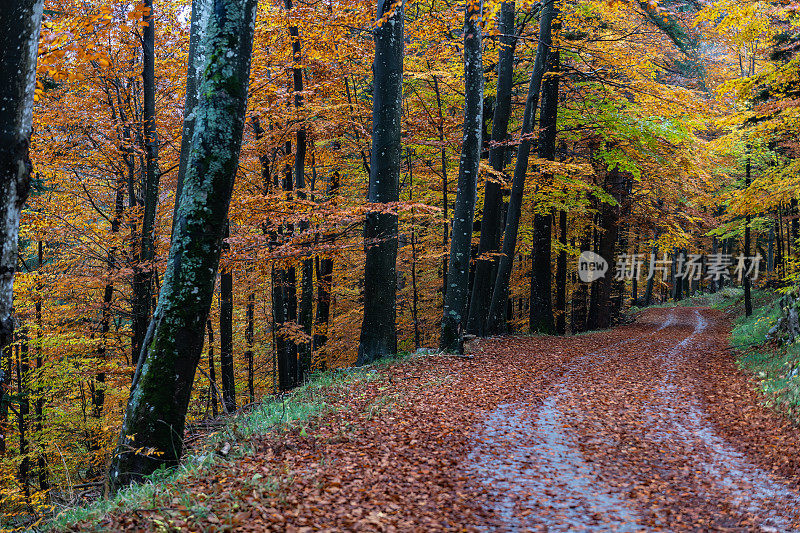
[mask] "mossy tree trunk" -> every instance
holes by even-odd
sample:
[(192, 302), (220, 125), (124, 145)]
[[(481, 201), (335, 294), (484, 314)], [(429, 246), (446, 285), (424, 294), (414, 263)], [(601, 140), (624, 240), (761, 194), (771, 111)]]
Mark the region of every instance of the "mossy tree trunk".
[(112, 492), (141, 479), (160, 467), (177, 465), (182, 454), (186, 412), (196, 370), (202, 350), (205, 326), (213, 294), (230, 200), (238, 164), (244, 126), (256, 7), (256, 0), (215, 0), (213, 9), (203, 16), (202, 46), (204, 51), (199, 80), (199, 97), (195, 112), (195, 124), (167, 267), (156, 310), (150, 323), (134, 378), (118, 444), (109, 468), (109, 485)]
[[(373, 122), (369, 188), (367, 199), (371, 204), (384, 204), (399, 201), (399, 180), (401, 160), (401, 124), (404, 35), (404, 6), (402, 0), (395, 5), (391, 0), (378, 0), (377, 23), (374, 30), (375, 52), (373, 67)], [(357, 364), (363, 365), (397, 352), (396, 303), (396, 263), (398, 243), (398, 216), (388, 208), (370, 211), (366, 216), (364, 233), (366, 253), (364, 281), (364, 312)]]
[(477, 182), (482, 142), (483, 98), (484, 87), (481, 39), (482, 0), (467, 0), (465, 10), (464, 39), (464, 60), (465, 94), (463, 136), (456, 196), (452, 224), (452, 234), (448, 270), (448, 280), (444, 300), (440, 346), (443, 350), (463, 352), (463, 336), (467, 321), (470, 257)]

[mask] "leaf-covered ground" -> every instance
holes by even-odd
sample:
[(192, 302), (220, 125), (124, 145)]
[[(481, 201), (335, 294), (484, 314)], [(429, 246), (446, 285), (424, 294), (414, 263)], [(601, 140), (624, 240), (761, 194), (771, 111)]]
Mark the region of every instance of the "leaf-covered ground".
[(471, 344), (472, 359), (435, 356), (417, 358), (379, 369), (382, 378), (359, 382), (346, 390), (332, 391), (324, 400), (336, 408), (309, 424), (259, 439), (255, 454), (219, 467), (185, 487), (188, 498), (176, 498), (171, 505), (108, 516), (96, 529), (184, 529), (262, 531), (426, 531), (449, 530), (564, 531), (790, 531), (800, 529), (800, 433), (783, 417), (761, 407), (751, 385), (736, 367), (728, 347), (729, 324), (723, 312), (699, 308), (649, 309), (633, 324), (608, 331), (572, 337), (524, 337), (487, 340)]

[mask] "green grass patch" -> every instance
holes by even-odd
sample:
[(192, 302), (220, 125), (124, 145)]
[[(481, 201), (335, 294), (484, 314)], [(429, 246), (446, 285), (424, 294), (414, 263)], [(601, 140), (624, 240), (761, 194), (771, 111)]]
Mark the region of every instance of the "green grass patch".
[(753, 299), (761, 304), (755, 308), (750, 318), (743, 315), (743, 311), (735, 320), (731, 336), (731, 343), (737, 354), (737, 363), (739, 367), (751, 374), (758, 380), (760, 391), (764, 396), (767, 405), (789, 414), (792, 418), (798, 419), (800, 415), (800, 343), (781, 345), (776, 342), (769, 342), (766, 335), (782, 315), (778, 294), (760, 290), (758, 296)]
[[(100, 522), (106, 514), (131, 512), (135, 510), (169, 508), (179, 505), (191, 511), (191, 515), (201, 519), (213, 511), (204, 502), (204, 496), (186, 490), (192, 479), (202, 476), (214, 467), (254, 453), (251, 439), (281, 429), (300, 428), (303, 433), (311, 419), (325, 414), (334, 408), (324, 400), (339, 389), (349, 389), (353, 384), (376, 380), (381, 377), (380, 368), (406, 358), (398, 356), (372, 365), (353, 369), (339, 369), (316, 374), (303, 386), (281, 397), (271, 398), (251, 408), (231, 415), (224, 426), (187, 450), (180, 466), (155, 472), (143, 482), (121, 491), (113, 498), (100, 500), (86, 506), (54, 509), (54, 517), (39, 524), (35, 529), (41, 531), (55, 531), (67, 529), (79, 522), (84, 529), (103, 531)], [(277, 494), (280, 486), (276, 480), (258, 479), (256, 484), (261, 490)], [(230, 445), (228, 453), (224, 457), (216, 452), (226, 445)], [(378, 411), (389, 407), (393, 400), (387, 400), (385, 404), (374, 407)], [(164, 530), (170, 530), (167, 523)]]

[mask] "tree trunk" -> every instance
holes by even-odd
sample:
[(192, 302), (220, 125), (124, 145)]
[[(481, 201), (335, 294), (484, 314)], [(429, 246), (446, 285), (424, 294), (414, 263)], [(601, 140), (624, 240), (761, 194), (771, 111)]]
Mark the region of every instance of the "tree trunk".
[(255, 293), (251, 292), (248, 295), (248, 300), (246, 308), (246, 319), (245, 340), (247, 344), (247, 348), (245, 352), (245, 359), (247, 366), (247, 375), (249, 400), (252, 404), (255, 400), (254, 381), (254, 333)]
[[(551, 277), (552, 233), (553, 217), (551, 213), (543, 213), (535, 212), (534, 217), (534, 233), (532, 253), (532, 268), (529, 319), (529, 328), (531, 332), (551, 334), (555, 332), (555, 328), (552, 305), (552, 281)], [(557, 120), (559, 80), (557, 73), (543, 81), (540, 120), (540, 129), (538, 145), (538, 156), (549, 161), (555, 161), (555, 142), (557, 130)], [(559, 53), (556, 49), (550, 54), (548, 71), (555, 73), (559, 71)], [(543, 174), (542, 181), (546, 183), (551, 182), (553, 178), (551, 174)]]
[[(29, 156), (29, 150), (32, 131), (33, 101), (36, 83), (36, 66), (39, 36), (43, 11), (43, 0), (20, 0), (5, 5), (0, 11), (0, 74), (3, 80), (0, 84), (0, 364), (9, 357), (8, 348), (13, 341), (14, 324), (13, 307), (13, 287), (18, 257), (17, 248), (21, 211), (29, 192), (32, 167)], [(8, 404), (5, 396), (10, 377), (10, 371), (0, 377), (0, 403), (5, 414)], [(0, 454), (5, 453), (6, 445), (5, 428), (0, 428)]]
[(512, 188), (505, 225), (505, 232), (487, 320), (487, 333), (492, 334), (501, 332), (505, 327), (505, 314), (511, 270), (515, 253), (524, 185), (532, 143), (531, 139), (542, 80), (549, 55), (551, 40), (551, 27), (555, 9), (555, 0), (545, 3), (541, 12), (538, 47), (529, 86), (524, 112), (520, 143), (512, 183)]
[[(401, 134), (402, 82), (404, 39), (404, 11), (403, 0), (393, 8), (392, 0), (378, 0), (377, 19), (383, 21), (374, 29), (375, 53), (373, 68), (373, 127), (368, 202), (377, 204), (399, 201), (399, 179), (401, 160)], [(364, 312), (357, 365), (364, 365), (397, 351), (396, 311), (396, 261), (398, 242), (398, 218), (396, 212), (372, 211), (367, 214), (364, 229), (366, 256), (364, 283)]]
[[(618, 239), (619, 225), (619, 207), (603, 202), (600, 211), (600, 223), (603, 230), (599, 237), (598, 252), (608, 263), (608, 270), (605, 276), (594, 282), (593, 291), (593, 299), (589, 314), (587, 328), (591, 330), (596, 329), (602, 329), (610, 327), (612, 322), (612, 291), (615, 268), (614, 251)], [(622, 195), (624, 181), (619, 169), (615, 167), (607, 172), (605, 182), (605, 190), (619, 202)]]
[[(299, 310), (299, 324), (309, 340), (298, 344), (299, 360), (297, 383), (301, 384), (306, 378), (311, 369), (312, 346), (311, 337), (313, 330), (313, 284), (314, 268), (313, 257), (304, 257), (301, 262), (301, 290)], [(301, 44), (298, 27), (293, 24), (288, 28), (292, 43), (293, 63), (292, 73), (293, 77), (294, 104), (296, 109), (303, 108), (303, 70), (300, 66), (302, 62), (301, 53)], [(294, 176), (298, 197), (302, 200), (306, 200), (305, 161), (307, 150), (307, 133), (304, 123), (296, 132), (296, 149), (294, 163)], [(301, 220), (299, 229), (301, 233), (307, 231), (309, 224), (307, 220)], [(285, 0), (285, 7), (288, 12), (292, 9), (292, 0)]]
[[(485, 183), (484, 205), (481, 223), (480, 238), (467, 326), (467, 332), (480, 336), (486, 336), (486, 320), (491, 298), (494, 278), (493, 274), (497, 266), (497, 257), (490, 255), (499, 252), (502, 223), (502, 185), (499, 179), (488, 179)], [(507, 1), (501, 4), (498, 28), (500, 35), (500, 47), (497, 71), (497, 82), (496, 101), (493, 114), (491, 139), (492, 145), (489, 157), (493, 171), (504, 174), (508, 137), (508, 125), (511, 113), (511, 97), (513, 82), (513, 62), (517, 39), (515, 31), (515, 2)]]
[(215, 347), (214, 346), (214, 333), (212, 320), (208, 319), (207, 322), (208, 344), (208, 357), (209, 379), (209, 394), (212, 410), (212, 416), (215, 417), (218, 415), (218, 403), (217, 390), (216, 372), (214, 356)]
[(205, 325), (211, 303), (229, 205), (236, 173), (244, 126), (256, 7), (256, 0), (215, 0), (215, 7), (204, 19), (203, 43), (204, 55), (193, 139), (166, 271), (157, 307), (151, 322), (134, 378), (118, 444), (109, 469), (109, 483), (112, 493), (162, 467), (176, 465), (182, 455), (185, 418), (195, 372), (201, 355)]
[(440, 347), (444, 350), (463, 353), (463, 338), (467, 316), (469, 271), (477, 179), (479, 171), (482, 140), (483, 90), (483, 75), (481, 38), (482, 0), (469, 0), (466, 5), (464, 31), (464, 59), (465, 93), (463, 139), (455, 204), (452, 223), (452, 235), (448, 269), (448, 284), (444, 299)]
[[(743, 280), (745, 311), (746, 316), (750, 316), (752, 313), (751, 286), (750, 277), (744, 272)], [(744, 239), (744, 257), (749, 258), (751, 254), (751, 217), (748, 213), (746, 217), (746, 221)], [(745, 168), (745, 187), (749, 188), (751, 181), (751, 160), (748, 153)], [(796, 231), (795, 224), (797, 222), (796, 218), (793, 222), (793, 232)]]
[(207, 12), (207, 4), (210, 0), (192, 0), (192, 6), (187, 64), (187, 78), (181, 143), (181, 147), (176, 185), (172, 232), (174, 233), (175, 223), (178, 217), (179, 200), (186, 172), (195, 125), (195, 115), (194, 111), (198, 101), (197, 89), (199, 78), (199, 65), (197, 59), (202, 56), (202, 51), (198, 49), (201, 45), (201, 32), (204, 22), (202, 18)]
[[(220, 365), (223, 401), (227, 412), (234, 412), (237, 408), (235, 394), (234, 360), (233, 345), (233, 275), (228, 265), (221, 268), (220, 281), (219, 306), (220, 352)], [(230, 222), (226, 220), (224, 235), (225, 240), (229, 237)], [(229, 244), (224, 240), (222, 246), (223, 251), (229, 250)]]
[(150, 10), (145, 15), (142, 41), (143, 59), (142, 81), (143, 85), (143, 105), (145, 164), (144, 182), (142, 188), (144, 208), (138, 253), (138, 261), (134, 273), (132, 309), (133, 313), (132, 330), (132, 363), (136, 364), (142, 348), (148, 325), (153, 295), (155, 246), (154, 241), (155, 218), (157, 210), (160, 173), (158, 167), (159, 149), (156, 123), (155, 40), (155, 19), (153, 9), (153, 0), (144, 0), (144, 5)]
[[(440, 156), (442, 176), (441, 189), (442, 187), (442, 205), (443, 219), (442, 232), (442, 251), (448, 250), (449, 234), (449, 209), (448, 190), (447, 161), (444, 131), (443, 106), (440, 89), (438, 81), (438, 77), (434, 74), (433, 79), (433, 85), (437, 103), (439, 122), (437, 126), (439, 142), (440, 142)], [(442, 285), (441, 289), (443, 301), (444, 296), (447, 291), (447, 282), (448, 256), (443, 254), (442, 259)]]
[[(319, 258), (316, 270), (317, 280), (317, 300), (315, 321), (316, 325), (313, 338), (313, 351), (317, 353), (324, 349), (327, 343), (330, 320), (330, 312), (331, 308), (334, 262), (332, 257)], [(327, 194), (331, 196), (338, 194), (340, 182), (340, 175), (338, 169), (333, 171), (328, 186)], [(326, 353), (320, 358), (321, 364), (320, 370), (326, 370), (328, 366)]]
[(559, 216), (559, 243), (561, 247), (558, 255), (556, 267), (556, 332), (560, 335), (566, 335), (566, 303), (567, 281), (567, 255), (566, 251), (567, 241), (567, 211), (560, 211)]

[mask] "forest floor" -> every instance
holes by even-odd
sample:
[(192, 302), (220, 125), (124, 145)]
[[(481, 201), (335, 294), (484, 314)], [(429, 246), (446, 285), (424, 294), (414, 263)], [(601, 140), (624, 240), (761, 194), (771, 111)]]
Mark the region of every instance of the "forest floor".
[(792, 531), (800, 528), (800, 434), (785, 417), (763, 407), (748, 377), (740, 372), (729, 347), (730, 321), (724, 312), (707, 308), (677, 307), (645, 310), (634, 323), (605, 331), (569, 337), (522, 337), (487, 339), (470, 344), (471, 359), (440, 356), (414, 357), (375, 369), (378, 376), (329, 393), (325, 400), (331, 408), (309, 422), (258, 438), (254, 453), (217, 466), (184, 486), (190, 500), (176, 498), (172, 504), (108, 515), (97, 525), (79, 524), (78, 529), (125, 530), (184, 529), (262, 531), (440, 531)]

